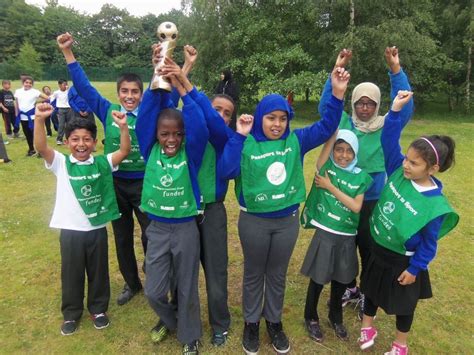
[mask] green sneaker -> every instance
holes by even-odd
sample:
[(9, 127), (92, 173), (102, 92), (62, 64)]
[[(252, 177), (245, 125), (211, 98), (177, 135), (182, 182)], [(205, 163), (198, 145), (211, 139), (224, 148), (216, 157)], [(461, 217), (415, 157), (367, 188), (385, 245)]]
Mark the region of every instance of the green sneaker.
[(164, 340), (168, 334), (169, 330), (164, 323), (160, 320), (155, 327), (151, 329), (150, 335), (153, 343), (158, 343)]

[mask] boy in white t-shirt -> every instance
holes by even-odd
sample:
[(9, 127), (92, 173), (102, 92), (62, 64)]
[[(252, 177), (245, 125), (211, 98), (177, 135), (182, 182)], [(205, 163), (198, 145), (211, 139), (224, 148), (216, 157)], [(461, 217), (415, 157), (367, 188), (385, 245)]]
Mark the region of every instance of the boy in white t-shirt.
[(33, 131), (35, 115), (35, 105), (38, 99), (39, 98), (48, 99), (48, 96), (33, 88), (34, 81), (32, 77), (24, 75), (22, 78), (23, 87), (16, 90), (14, 95), (15, 99), (15, 110), (16, 120), (20, 120), (23, 132), (27, 140), (28, 148), (27, 156), (32, 156), (36, 154), (33, 144)]
[(73, 116), (73, 112), (69, 103), (68, 94), (69, 93), (68, 82), (64, 79), (59, 79), (58, 84), (59, 90), (57, 90), (50, 96), (50, 101), (56, 100), (56, 106), (58, 110), (58, 135), (56, 141), (57, 145), (61, 145), (64, 144), (63, 140), (64, 134), (64, 130), (67, 123), (71, 120)]
[(131, 147), (126, 115), (117, 111), (112, 112), (113, 118), (120, 130), (120, 149), (105, 156), (91, 156), (97, 142), (97, 126), (90, 120), (73, 119), (65, 127), (65, 141), (71, 154), (67, 156), (48, 146), (44, 127), (45, 121), (52, 113), (53, 108), (48, 102), (36, 105), (36, 120), (34, 141), (37, 151), (44, 158), (46, 167), (57, 176), (56, 201), (50, 227), (60, 229), (62, 301), (61, 309), (64, 319), (61, 329), (62, 335), (69, 335), (75, 332), (83, 312), (83, 307), (85, 275), (87, 274), (88, 286), (87, 307), (96, 329), (102, 329), (110, 324), (106, 313), (110, 298), (110, 289), (108, 265), (108, 249), (106, 223), (120, 216), (118, 209), (113, 185), (112, 172), (117, 169), (119, 163), (129, 154)]

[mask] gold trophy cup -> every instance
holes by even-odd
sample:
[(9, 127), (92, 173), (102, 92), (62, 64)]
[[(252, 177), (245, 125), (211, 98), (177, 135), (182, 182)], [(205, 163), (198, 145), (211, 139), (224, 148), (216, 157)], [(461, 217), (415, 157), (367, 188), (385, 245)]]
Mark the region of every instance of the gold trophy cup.
[(159, 69), (164, 63), (165, 57), (172, 58), (174, 50), (176, 46), (178, 35), (178, 30), (175, 24), (171, 22), (164, 22), (159, 25), (157, 31), (157, 35), (161, 44), (161, 54), (162, 58), (159, 63), (155, 64), (154, 71), (150, 86), (151, 90), (163, 90), (171, 93), (172, 88), (171, 84), (168, 79), (161, 77), (158, 73)]

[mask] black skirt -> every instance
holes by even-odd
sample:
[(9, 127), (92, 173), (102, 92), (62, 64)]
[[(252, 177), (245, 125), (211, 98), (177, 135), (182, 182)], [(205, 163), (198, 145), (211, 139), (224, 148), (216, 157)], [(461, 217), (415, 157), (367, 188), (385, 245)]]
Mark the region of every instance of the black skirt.
[(397, 280), (401, 273), (408, 268), (410, 257), (396, 253), (377, 244), (373, 243), (370, 257), (368, 262), (367, 269), (362, 278), (361, 283), (361, 289), (365, 296), (371, 300), (374, 305), (382, 308), (387, 314), (404, 315), (410, 315), (414, 313), (418, 300), (432, 297), (431, 285), (428, 271), (423, 270), (419, 272), (414, 283), (410, 285), (401, 286)]

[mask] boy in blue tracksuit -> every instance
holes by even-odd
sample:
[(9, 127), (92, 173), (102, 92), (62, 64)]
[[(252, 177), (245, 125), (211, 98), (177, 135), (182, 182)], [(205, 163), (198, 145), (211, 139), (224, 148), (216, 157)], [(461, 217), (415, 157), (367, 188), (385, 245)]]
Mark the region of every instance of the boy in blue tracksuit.
[[(352, 117), (343, 112), (339, 129), (348, 129), (355, 133), (359, 141), (358, 166), (369, 174), (374, 181), (365, 193), (356, 237), (356, 242), (361, 259), (361, 278), (365, 271), (370, 252), (371, 242), (369, 219), (383, 189), (386, 179), (384, 159), (380, 137), (386, 116), (380, 116), (379, 111), (381, 100), (380, 90), (374, 83), (364, 82), (354, 88), (351, 99)], [(391, 99), (393, 100), (399, 90), (411, 90), (407, 75), (400, 66), (399, 54), (397, 47), (386, 47), (385, 52), (385, 58), (390, 70), (389, 74), (391, 83)], [(343, 297), (343, 306), (352, 302), (362, 302), (359, 311), (359, 318), (362, 317), (364, 297), (356, 286), (355, 278), (349, 285)], [(326, 83), (322, 94), (318, 109), (321, 116), (325, 113), (327, 104), (331, 93), (331, 82), (330, 77)], [(412, 98), (400, 112), (400, 120), (403, 127), (407, 124), (413, 113), (414, 106)], [(344, 49), (339, 53), (335, 66), (347, 66), (352, 58), (352, 51)]]
[(111, 110), (117, 110), (127, 114), (127, 119), (129, 126), (132, 145), (130, 155), (119, 165), (119, 170), (113, 173), (115, 190), (121, 217), (112, 223), (114, 232), (117, 256), (120, 270), (125, 281), (124, 289), (117, 299), (118, 305), (123, 305), (130, 301), (143, 287), (139, 277), (134, 247), (134, 213), (138, 220), (142, 233), (141, 239), (145, 255), (146, 253), (146, 239), (145, 230), (149, 223), (148, 217), (139, 209), (145, 168), (145, 163), (139, 149), (135, 131), (135, 126), (143, 91), (143, 85), (141, 79), (135, 74), (125, 74), (117, 79), (117, 93), (120, 104), (113, 104), (99, 94), (95, 88), (91, 85), (86, 75), (75, 58), (72, 49), (74, 39), (68, 32), (57, 37), (58, 46), (62, 51), (68, 65), (69, 71), (78, 94), (85, 100), (104, 126), (105, 140), (104, 150), (106, 154), (116, 150), (118, 146), (118, 130), (111, 118)]
[[(197, 177), (208, 138), (208, 132), (202, 111), (188, 93), (193, 88), (181, 71), (174, 63), (167, 61), (161, 75), (166, 75), (180, 94), (184, 104), (182, 113), (174, 108), (168, 94), (149, 90), (145, 92), (136, 130), (141, 152), (146, 161), (146, 168), (141, 207), (152, 221), (146, 231), (148, 239), (148, 248), (146, 258), (147, 277), (145, 287), (145, 293), (152, 308), (160, 318), (158, 324), (152, 329), (151, 336), (153, 341), (157, 343), (164, 339), (170, 330), (177, 329), (177, 338), (183, 345), (183, 354), (198, 354), (198, 341), (202, 334), (198, 290), (199, 260), (200, 247), (199, 242), (199, 234), (196, 221), (201, 198)], [(177, 305), (169, 300), (168, 293), (175, 290), (170, 281), (172, 278), (176, 285)]]

